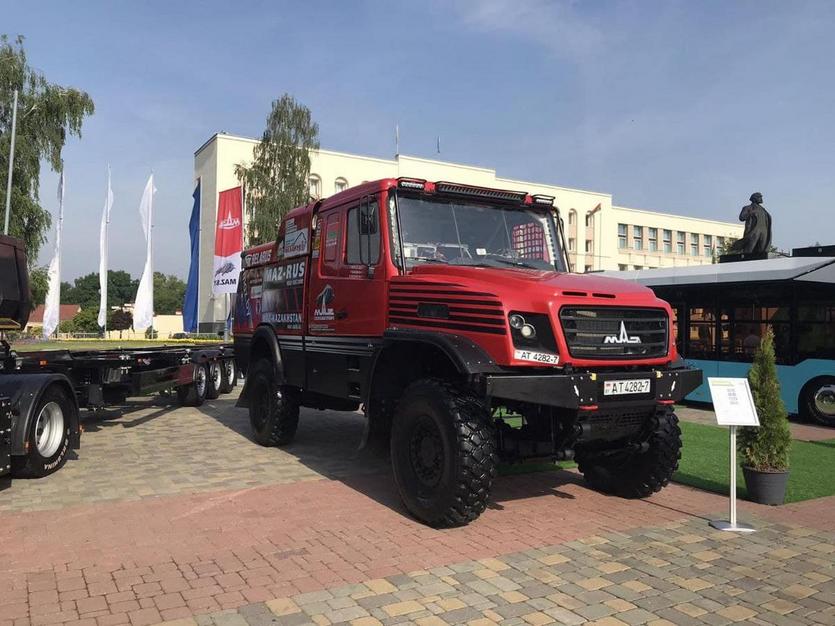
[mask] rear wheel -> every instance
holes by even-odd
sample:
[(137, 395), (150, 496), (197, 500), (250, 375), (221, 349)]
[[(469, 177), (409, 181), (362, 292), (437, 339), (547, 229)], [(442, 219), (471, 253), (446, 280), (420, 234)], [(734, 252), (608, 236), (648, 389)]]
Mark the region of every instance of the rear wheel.
[(183, 406), (201, 406), (207, 397), (208, 387), (208, 369), (205, 364), (200, 364), (195, 366), (194, 381), (190, 384), (177, 387), (178, 402)]
[(292, 390), (276, 383), (272, 362), (267, 359), (260, 359), (248, 374), (248, 384), (251, 385), (250, 392), (249, 413), (251, 425), (255, 441), (263, 446), (282, 446), (288, 444), (293, 440), (298, 426), (299, 416), (299, 405)]
[(237, 384), (238, 374), (234, 359), (224, 359), (221, 366), (222, 368), (222, 380), (220, 388), (220, 393), (225, 394), (230, 393)]
[(828, 426), (835, 426), (835, 377), (827, 376), (814, 379), (805, 385), (802, 390), (799, 404), (806, 418), (810, 418), (819, 423)]
[(486, 508), (497, 464), (495, 437), (488, 412), (478, 398), (454, 385), (435, 380), (419, 380), (407, 388), (395, 411), (391, 439), (391, 456), (394, 475), (401, 497), (408, 510), (417, 518), (434, 527), (460, 526), (475, 520)]
[(215, 399), (221, 394), (222, 380), (223, 376), (221, 363), (216, 360), (210, 362), (207, 366), (208, 370), (207, 383), (207, 391), (206, 395), (207, 399)]
[(580, 470), (591, 487), (597, 490), (627, 498), (645, 498), (665, 487), (678, 467), (678, 462), (681, 456), (681, 433), (676, 415), (670, 411), (656, 415), (652, 432), (646, 440), (646, 450), (638, 452), (590, 453), (579, 454), (577, 459)]
[(71, 426), (76, 408), (64, 390), (56, 386), (52, 386), (45, 391), (34, 411), (27, 439), (28, 451), (25, 456), (13, 458), (13, 472), (16, 476), (43, 477), (55, 472), (62, 467), (66, 460), (69, 447), (69, 439)]

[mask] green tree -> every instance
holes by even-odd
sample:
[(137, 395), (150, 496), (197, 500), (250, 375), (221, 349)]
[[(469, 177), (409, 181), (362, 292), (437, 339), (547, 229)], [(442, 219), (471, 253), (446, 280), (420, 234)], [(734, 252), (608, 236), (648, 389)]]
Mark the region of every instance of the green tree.
[(101, 330), (98, 324), (98, 308), (83, 308), (72, 318), (72, 330), (68, 332), (91, 333), (97, 333)]
[[(75, 279), (72, 285), (68, 283), (62, 283), (61, 296), (61, 302), (65, 304), (77, 304), (87, 308), (98, 308), (100, 301), (100, 285), (98, 272), (93, 272)], [(123, 306), (127, 302), (132, 302), (138, 287), (138, 281), (131, 278), (130, 274), (122, 270), (108, 270), (108, 307)]]
[(30, 285), (32, 296), (32, 304), (33, 308), (40, 304), (44, 304), (48, 288), (48, 270), (44, 267), (34, 267), (29, 271)]
[(156, 314), (174, 314), (181, 311), (186, 285), (181, 279), (174, 275), (165, 275), (159, 272), (154, 272), (154, 310)]
[(780, 393), (780, 385), (777, 375), (773, 331), (769, 326), (762, 338), (751, 369), (748, 378), (760, 423), (760, 428), (746, 427), (741, 429), (738, 436), (738, 448), (744, 465), (760, 471), (782, 471), (788, 469), (791, 443), (791, 433), (788, 421), (788, 414)]
[(318, 126), (312, 119), (310, 110), (285, 93), (280, 99), (273, 101), (272, 106), (261, 141), (254, 151), (254, 160), (250, 167), (240, 163), (236, 167), (236, 174), (245, 186), (246, 205), (250, 211), (248, 239), (251, 246), (275, 238), (278, 222), (288, 211), (309, 201), (310, 151), (319, 149)]
[(73, 88), (67, 88), (48, 82), (41, 73), (29, 66), (23, 46), (23, 37), (19, 36), (10, 42), (5, 34), (0, 39), (0, 153), (0, 170), (3, 182), (0, 186), (0, 207), (5, 207), (6, 186), (5, 181), (9, 161), (13, 97), (15, 88), (19, 93), (14, 169), (12, 183), (10, 234), (23, 239), (30, 265), (34, 265), (51, 224), (50, 213), (41, 206), (39, 193), (41, 161), (45, 162), (55, 171), (62, 171), (63, 165), (61, 154), (68, 136), (80, 136), (83, 119), (94, 112), (94, 103), (86, 92)]

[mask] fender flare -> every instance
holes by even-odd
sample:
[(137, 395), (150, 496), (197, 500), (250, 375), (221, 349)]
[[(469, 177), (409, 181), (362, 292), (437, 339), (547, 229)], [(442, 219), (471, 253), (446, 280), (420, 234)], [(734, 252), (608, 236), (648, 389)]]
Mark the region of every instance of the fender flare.
[[(257, 358), (266, 356), (272, 360), (275, 378), (280, 384), (285, 381), (282, 355), (277, 336), (272, 326), (264, 324), (259, 326), (253, 334), (249, 343), (246, 358), (249, 371)], [(245, 379), (244, 385), (235, 407), (249, 408), (249, 382), (252, 378), (248, 375)], [(251, 358), (256, 354), (256, 359)]]
[(12, 405), (13, 416), (11, 433), (12, 455), (22, 455), (26, 454), (25, 444), (35, 409), (46, 389), (53, 385), (57, 385), (64, 390), (71, 402), (74, 409), (73, 414), (69, 418), (71, 430), (70, 435), (70, 447), (77, 450), (80, 446), (80, 418), (77, 398), (71, 382), (65, 374), (55, 373), (34, 373), (30, 374), (13, 374), (0, 377), (0, 396), (5, 396), (10, 398)]

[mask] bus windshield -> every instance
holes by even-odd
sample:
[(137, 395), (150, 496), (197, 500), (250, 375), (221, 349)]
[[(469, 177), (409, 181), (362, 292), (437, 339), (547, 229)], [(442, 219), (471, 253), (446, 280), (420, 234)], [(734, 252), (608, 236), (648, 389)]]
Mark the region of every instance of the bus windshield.
[[(408, 271), (420, 264), (431, 263), (565, 271), (563, 257), (559, 248), (553, 216), (546, 208), (533, 209), (497, 204), (486, 204), (457, 200), (399, 195), (397, 201), (398, 220), (392, 215), (392, 237), (395, 261)], [(401, 231), (398, 237), (398, 224)]]

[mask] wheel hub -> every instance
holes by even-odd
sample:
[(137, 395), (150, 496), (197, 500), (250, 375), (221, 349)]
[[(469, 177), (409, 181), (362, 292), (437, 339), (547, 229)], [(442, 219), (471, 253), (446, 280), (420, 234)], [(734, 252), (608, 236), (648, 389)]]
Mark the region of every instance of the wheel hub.
[(814, 399), (815, 408), (822, 414), (831, 417), (835, 416), (835, 385), (824, 385), (815, 392)]
[(436, 486), (441, 478), (443, 467), (443, 446), (437, 427), (427, 419), (420, 422), (415, 428), (410, 439), (410, 461), (413, 469), (420, 482), (426, 486)]
[(52, 457), (58, 450), (63, 439), (64, 431), (64, 419), (63, 412), (60, 406), (57, 402), (48, 402), (41, 410), (36, 421), (35, 432), (35, 440), (37, 449), (40, 455), (45, 458)]

